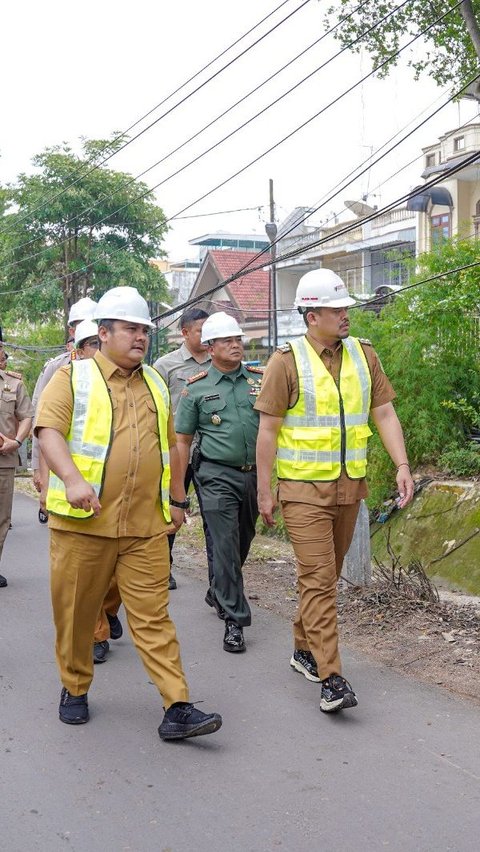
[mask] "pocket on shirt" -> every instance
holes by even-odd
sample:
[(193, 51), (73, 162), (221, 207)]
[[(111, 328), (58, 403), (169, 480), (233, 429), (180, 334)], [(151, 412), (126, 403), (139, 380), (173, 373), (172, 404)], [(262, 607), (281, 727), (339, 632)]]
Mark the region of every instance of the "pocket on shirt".
[(146, 398), (147, 418), (147, 426), (148, 430), (158, 436), (159, 432), (158, 427), (158, 423), (157, 410), (154, 402), (152, 398)]
[(226, 401), (221, 398), (213, 400), (203, 400), (200, 404), (200, 408), (203, 414), (210, 415), (216, 413), (222, 410), (226, 407)]
[(0, 409), (5, 412), (9, 413), (13, 413), (15, 409), (16, 399), (16, 392), (7, 391), (3, 390), (0, 396)]

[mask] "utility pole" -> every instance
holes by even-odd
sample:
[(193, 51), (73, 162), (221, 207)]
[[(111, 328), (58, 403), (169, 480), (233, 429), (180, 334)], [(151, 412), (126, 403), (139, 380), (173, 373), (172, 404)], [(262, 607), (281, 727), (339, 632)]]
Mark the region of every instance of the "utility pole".
[(269, 322), (268, 326), (269, 330), (269, 355), (278, 348), (278, 339), (277, 308), (276, 275), (276, 247), (275, 242), (277, 234), (277, 226), (275, 222), (275, 211), (273, 185), (273, 180), (269, 179), (269, 198), (270, 220), (265, 226), (266, 232), (271, 244), (271, 263), (269, 277)]

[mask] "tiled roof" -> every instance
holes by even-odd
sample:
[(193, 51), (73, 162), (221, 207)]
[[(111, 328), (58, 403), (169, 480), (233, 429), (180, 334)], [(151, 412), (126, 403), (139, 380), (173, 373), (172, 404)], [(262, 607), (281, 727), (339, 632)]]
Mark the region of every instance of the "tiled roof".
[[(227, 288), (231, 296), (246, 316), (250, 316), (254, 319), (263, 319), (267, 316), (268, 306), (269, 270), (258, 269), (228, 284)], [(226, 279), (250, 263), (255, 267), (264, 260), (268, 264), (271, 255), (266, 254), (252, 263), (255, 253), (231, 250), (212, 250), (208, 253), (218, 273), (220, 280)]]

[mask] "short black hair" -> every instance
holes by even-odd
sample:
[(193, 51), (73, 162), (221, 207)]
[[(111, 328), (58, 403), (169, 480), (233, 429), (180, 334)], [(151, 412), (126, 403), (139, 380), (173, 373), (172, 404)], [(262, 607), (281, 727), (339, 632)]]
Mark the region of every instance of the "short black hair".
[(207, 319), (209, 315), (203, 309), (192, 308), (185, 311), (181, 317), (179, 322), (180, 330), (190, 325), (199, 320)]

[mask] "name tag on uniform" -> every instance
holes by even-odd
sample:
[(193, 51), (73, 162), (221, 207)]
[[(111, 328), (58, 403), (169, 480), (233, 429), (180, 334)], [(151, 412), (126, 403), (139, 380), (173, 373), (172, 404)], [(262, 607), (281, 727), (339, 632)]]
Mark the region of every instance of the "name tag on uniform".
[(213, 394), (204, 397), (204, 401), (206, 402), (220, 399), (220, 394)]

